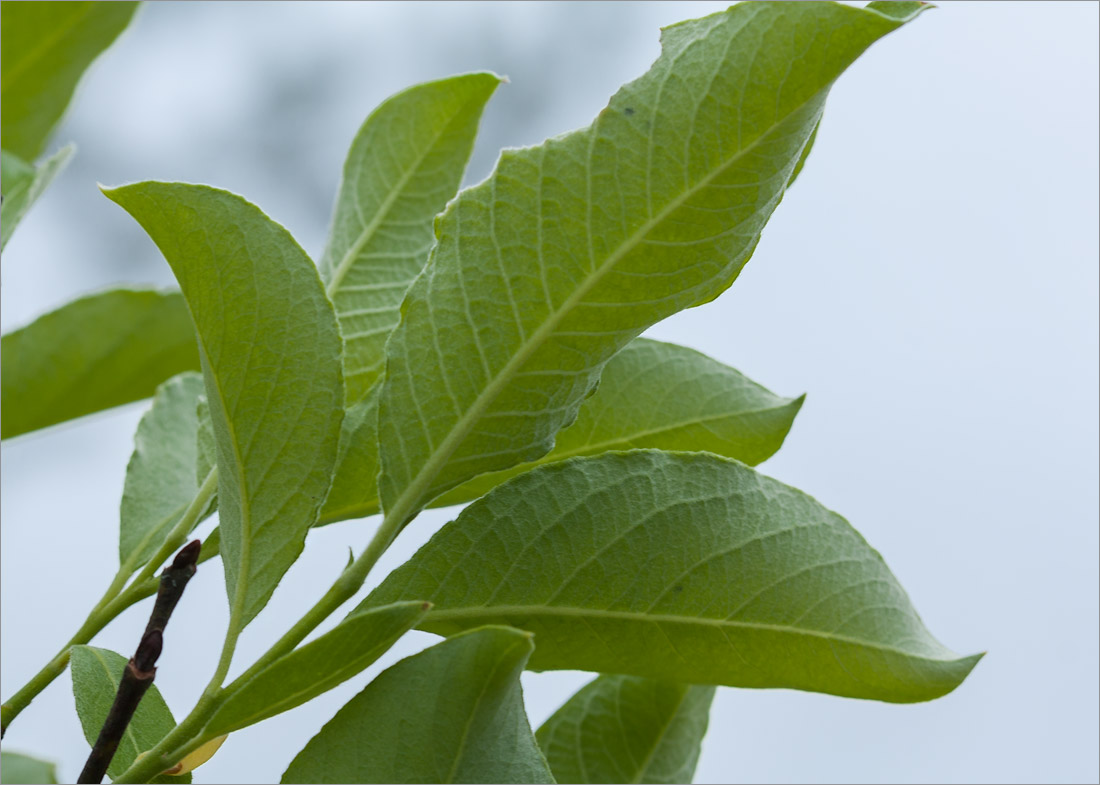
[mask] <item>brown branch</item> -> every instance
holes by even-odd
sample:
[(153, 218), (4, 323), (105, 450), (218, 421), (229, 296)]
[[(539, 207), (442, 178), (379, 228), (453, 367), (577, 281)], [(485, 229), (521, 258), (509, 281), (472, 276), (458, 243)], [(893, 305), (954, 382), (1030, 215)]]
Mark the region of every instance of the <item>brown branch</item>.
[(140, 701), (153, 682), (156, 672), (155, 664), (161, 653), (163, 642), (163, 631), (189, 580), (195, 574), (201, 543), (197, 539), (182, 548), (177, 554), (172, 564), (161, 573), (158, 593), (148, 624), (134, 655), (127, 663), (114, 700), (77, 783), (100, 783), (115, 754), (119, 743)]

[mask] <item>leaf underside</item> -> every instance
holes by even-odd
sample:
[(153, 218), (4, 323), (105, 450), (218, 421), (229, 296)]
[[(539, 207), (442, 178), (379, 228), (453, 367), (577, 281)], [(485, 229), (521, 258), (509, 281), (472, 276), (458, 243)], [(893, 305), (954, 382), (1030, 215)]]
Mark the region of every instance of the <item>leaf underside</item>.
[(315, 267), (286, 230), (240, 197), (206, 186), (145, 182), (103, 191), (131, 214), (155, 241), (175, 273), (195, 324), (217, 452), (219, 528), (228, 595), (233, 612), (246, 624), (263, 608), (280, 579), (301, 552), (307, 530), (314, 523), (330, 483), (343, 411), (343, 387), (338, 326)]
[(361, 605), (367, 607), (417, 597), (434, 603), (421, 628), (441, 635), (485, 624), (505, 624), (535, 632), (538, 645), (530, 661), (531, 669), (578, 669), (688, 683), (751, 687), (782, 687), (894, 702), (928, 701), (955, 689), (981, 656), (959, 657), (932, 637), (880, 556), (845, 520), (804, 494), (730, 460), (707, 454), (641, 450), (566, 461), (530, 471), (495, 489), (441, 529), (412, 559), (392, 573)]
[(558, 783), (691, 783), (709, 718), (709, 711), (716, 688), (656, 681), (621, 675), (601, 675), (586, 685), (548, 719), (536, 733), (536, 738)]
[[(705, 450), (754, 465), (773, 455), (783, 443), (803, 400), (778, 397), (733, 369), (689, 348), (640, 338), (631, 342), (606, 364), (597, 391), (583, 402), (576, 421), (558, 434), (554, 449), (538, 461), (476, 477), (435, 499), (430, 506), (439, 507), (471, 502), (508, 478), (542, 464), (605, 451), (638, 448)], [(322, 523), (378, 513), (377, 478), (377, 387), (366, 400), (348, 410), (334, 484), (322, 514)]]
[(7, 438), (151, 396), (158, 385), (175, 374), (200, 368), (194, 330), (183, 297), (177, 292), (117, 289), (79, 298), (2, 337), (0, 382), (3, 415), (0, 436)]
[(339, 319), (344, 341), (344, 368), (348, 406), (362, 399), (383, 372), (383, 346), (398, 318), (399, 306), (408, 286), (423, 267), (433, 241), (432, 222), (457, 189), (470, 154), (484, 106), (501, 81), (495, 74), (473, 73), (416, 85), (385, 100), (365, 121), (348, 151), (327, 244), (319, 266)]
[[(71, 649), (71, 672), (77, 711), (85, 737), (90, 745), (94, 745), (113, 702), (127, 662), (126, 658), (110, 650), (82, 645)], [(109, 776), (116, 777), (128, 768), (140, 753), (151, 749), (175, 727), (175, 722), (156, 685), (151, 685), (144, 695), (123, 735), (107, 772)], [(182, 783), (192, 781), (188, 774), (174, 777), (159, 776), (152, 782)]]
[(84, 71), (117, 37), (129, 23), (138, 5), (134, 2), (11, 2), (0, 5), (0, 133), (3, 139), (3, 148), (32, 163), (42, 151), (51, 132), (62, 116)]
[(135, 448), (128, 464), (120, 511), (119, 559), (123, 570), (129, 574), (142, 567), (156, 551), (196, 495), (200, 483), (195, 471), (198, 448), (198, 430), (197, 403), (205, 388), (199, 373), (187, 372), (168, 380), (158, 388), (152, 407), (140, 420), (135, 437)]
[(427, 604), (419, 602), (404, 602), (351, 615), (330, 631), (293, 651), (256, 675), (222, 704), (207, 723), (204, 733), (208, 736), (223, 734), (258, 722), (306, 702), (345, 681), (369, 666), (399, 638), (419, 621), (427, 610)]
[(380, 399), (381, 501), (386, 514), (404, 522), (435, 497), (477, 475), (537, 459), (552, 449), (555, 433), (572, 422), (607, 361), (647, 327), (678, 310), (712, 300), (732, 283), (752, 252), (808, 144), (832, 82), (872, 43), (903, 23), (882, 13), (831, 4), (739, 4), (724, 12), (664, 29), (661, 55), (647, 74), (623, 87), (589, 127), (522, 150), (505, 150), (488, 180), (461, 193), (435, 222), (437, 246), (401, 304), (401, 321), (386, 345), (387, 371)]
[(510, 628), (488, 627), (455, 636), (398, 663), (381, 674), (336, 714), (294, 759), (283, 776), (283, 783), (548, 783), (554, 781), (534, 739), (524, 711), (519, 677), (533, 646), (529, 635)]
[(0, 151), (0, 176), (3, 186), (3, 197), (0, 206), (0, 249), (5, 247), (12, 234), (24, 215), (50, 184), (67, 165), (75, 150), (75, 145), (68, 145), (36, 167), (25, 162), (6, 150)]

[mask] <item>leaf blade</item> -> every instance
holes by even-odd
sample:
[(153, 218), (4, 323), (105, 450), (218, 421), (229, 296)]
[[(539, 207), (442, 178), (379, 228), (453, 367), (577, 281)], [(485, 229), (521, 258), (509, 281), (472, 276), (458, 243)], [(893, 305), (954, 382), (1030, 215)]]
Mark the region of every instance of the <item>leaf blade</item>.
[(50, 785), (58, 782), (55, 764), (35, 758), (31, 756), (15, 752), (3, 751), (0, 755), (0, 768), (2, 775), (0, 782), (26, 785), (35, 783), (45, 785)]
[(300, 705), (354, 676), (372, 663), (423, 617), (428, 607), (424, 602), (405, 602), (351, 614), (333, 629), (275, 662), (248, 681), (219, 707), (204, 728), (204, 735), (213, 736), (228, 733), (271, 717)]
[(811, 498), (734, 461), (707, 454), (641, 450), (554, 463), (519, 476), (468, 507), (363, 602), (363, 607), (397, 601), (413, 593), (435, 605), (420, 628), (443, 634), (483, 624), (508, 624), (535, 632), (540, 644), (530, 662), (531, 669), (578, 669), (689, 683), (749, 687), (782, 687), (893, 702), (926, 701), (950, 692), (963, 680), (981, 656), (958, 657), (930, 634), (882, 559), (845, 520)]
[(436, 221), (437, 244), (424, 271), (405, 296), (401, 321), (387, 344), (387, 371), (380, 406), (382, 507), (400, 525), (434, 497), (479, 474), (539, 458), (552, 447), (554, 434), (572, 421), (607, 360), (645, 328), (677, 310), (711, 300), (732, 283), (752, 251), (813, 133), (830, 84), (867, 46), (902, 23), (879, 14), (838, 5), (736, 5), (727, 12), (664, 29), (661, 55), (647, 74), (621, 89), (590, 128), (552, 139), (538, 147), (504, 152), (488, 181), (462, 193)]
[(0, 131), (5, 147), (27, 161), (33, 161), (44, 147), (49, 135), (63, 114), (83, 73), (128, 25), (137, 7), (137, 2), (60, 2), (56, 3), (10, 3), (1, 9), (0, 82)]
[(457, 635), (391, 666), (339, 711), (291, 762), (281, 782), (553, 782), (549, 770), (536, 745), (523, 709), (519, 677), (533, 646), (529, 635), (509, 628), (487, 627)]
[(691, 783), (709, 718), (709, 711), (715, 688), (656, 681), (621, 675), (601, 675), (583, 687), (549, 718), (536, 733), (536, 739), (547, 758), (556, 781), (578, 783)]
[(3, 183), (3, 199), (0, 208), (0, 250), (4, 247), (22, 218), (38, 198), (67, 165), (75, 151), (75, 146), (71, 144), (63, 148), (36, 167), (25, 162), (6, 150), (0, 151), (0, 177)]
[[(428, 506), (441, 507), (473, 501), (507, 479), (543, 464), (610, 450), (649, 448), (714, 452), (753, 465), (767, 459), (782, 446), (805, 397), (792, 399), (778, 396), (733, 369), (687, 347), (638, 338), (609, 360), (602, 373), (599, 387), (582, 404), (575, 422), (558, 433), (554, 449), (538, 460), (502, 471), (483, 474), (439, 496)], [(322, 515), (322, 523), (379, 512), (377, 481), (377, 388), (368, 397), (348, 411), (334, 485)]]
[(534, 462), (479, 476), (437, 498), (430, 506), (444, 506), (472, 501), (508, 479), (540, 465), (601, 452), (645, 448), (690, 451), (706, 451), (755, 465), (772, 456), (782, 445), (804, 398), (781, 398), (732, 369), (688, 348), (638, 337), (607, 362), (597, 389), (582, 405), (575, 422), (559, 433), (553, 450)]
[[(112, 704), (127, 663), (126, 658), (110, 650), (83, 645), (71, 648), (71, 666), (73, 689), (77, 711), (85, 737), (90, 745), (94, 745)], [(152, 684), (144, 695), (119, 743), (117, 750), (107, 771), (109, 776), (116, 777), (130, 766), (139, 754), (152, 748), (175, 727), (175, 721), (157, 687)], [(178, 777), (161, 777), (154, 781), (173, 782), (190, 782), (190, 774)]]
[(4, 439), (151, 396), (159, 384), (177, 373), (200, 368), (194, 332), (185, 302), (178, 292), (126, 289), (116, 289), (79, 298), (0, 338), (0, 386), (3, 414), (0, 431)]
[(104, 190), (105, 194), (132, 215), (157, 244), (175, 273), (194, 319), (217, 450), (219, 527), (230, 605), (245, 625), (263, 608), (281, 578), (300, 553), (328, 489), (343, 412), (343, 387), (338, 326), (315, 266), (284, 228), (239, 196), (205, 186), (148, 182)]
[(422, 269), (433, 241), (432, 222), (457, 189), (472, 149), (482, 110), (502, 79), (491, 73), (472, 73), (417, 85), (388, 98), (365, 120), (349, 150), (326, 248), (319, 265), (342, 327), (348, 405), (360, 401), (381, 374), (384, 342), (397, 321), (398, 307), (409, 284)]
[(152, 407), (140, 420), (135, 437), (135, 448), (128, 464), (120, 510), (119, 558), (122, 570), (129, 574), (144, 565), (155, 552), (196, 495), (201, 481), (195, 474), (198, 446), (198, 430), (197, 403), (204, 389), (202, 377), (195, 372), (185, 372), (164, 383), (157, 389)]

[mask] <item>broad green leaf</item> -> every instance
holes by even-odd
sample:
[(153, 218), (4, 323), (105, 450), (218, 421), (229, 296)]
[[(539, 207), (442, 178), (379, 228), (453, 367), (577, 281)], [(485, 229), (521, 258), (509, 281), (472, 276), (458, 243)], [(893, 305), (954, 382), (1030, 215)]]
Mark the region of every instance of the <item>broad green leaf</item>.
[(351, 678), (373, 663), (422, 618), (429, 606), (420, 602), (405, 602), (352, 613), (333, 629), (275, 662), (248, 681), (219, 707), (204, 728), (204, 736), (217, 736), (254, 724), (306, 702)]
[(184, 298), (177, 292), (117, 289), (79, 298), (2, 337), (0, 384), (3, 414), (0, 435), (7, 438), (151, 396), (159, 384), (177, 373), (200, 369), (194, 334)]
[(535, 632), (539, 644), (530, 664), (533, 669), (578, 669), (689, 683), (752, 687), (782, 687), (894, 702), (927, 701), (951, 691), (964, 679), (981, 655), (960, 658), (931, 636), (883, 560), (844, 519), (801, 492), (758, 474), (741, 463), (709, 454), (643, 450), (570, 460), (541, 467), (511, 480), (466, 509), (364, 601), (364, 607), (421, 597), (435, 605), (420, 628), (443, 634), (486, 624), (507, 624)]
[(820, 118), (819, 118), (797, 163), (788, 182), (788, 188), (792, 185), (800, 174), (811, 151), (816, 140), (817, 133), (820, 126)]
[(129, 23), (138, 4), (134, 2), (11, 2), (0, 5), (0, 130), (4, 148), (31, 163), (43, 149), (50, 133), (62, 116), (84, 71), (117, 37)]
[(622, 675), (602, 675), (586, 685), (548, 719), (536, 733), (536, 738), (557, 781), (572, 783), (689, 783), (692, 779), (709, 718), (709, 711), (715, 688), (657, 681)]
[(539, 458), (551, 449), (556, 432), (574, 420), (581, 402), (594, 389), (605, 362), (647, 327), (679, 310), (710, 301), (730, 285), (752, 253), (766, 221), (782, 197), (821, 114), (827, 92), (836, 79), (868, 46), (903, 23), (873, 10), (818, 3), (744, 3), (722, 13), (664, 28), (661, 55), (647, 74), (620, 89), (590, 127), (551, 139), (538, 147), (504, 151), (494, 172), (484, 183), (462, 192), (435, 222), (437, 246), (403, 301), (401, 321), (386, 344), (387, 368), (379, 412), (382, 508), (399, 525), (438, 495), (479, 474)]
[(457, 190), (474, 142), (482, 110), (501, 80), (492, 73), (474, 73), (417, 85), (387, 99), (364, 121), (348, 153), (326, 249), (319, 265), (341, 324), (344, 341), (344, 365), (348, 405), (360, 400), (382, 373), (386, 338), (397, 323), (400, 303), (411, 281), (423, 267), (433, 242), (432, 221)]
[[(77, 711), (85, 737), (90, 745), (94, 745), (113, 702), (127, 662), (126, 658), (110, 650), (82, 645), (71, 648), (71, 666), (73, 689)], [(175, 722), (169, 709), (154, 683), (145, 693), (123, 735), (113, 759), (107, 770), (109, 776), (116, 777), (131, 765), (139, 754), (152, 748), (175, 727)], [(176, 777), (159, 777), (153, 782), (191, 782), (190, 774)]]
[[(198, 485), (202, 485), (210, 471), (216, 469), (216, 440), (213, 427), (208, 400), (204, 394), (199, 396), (196, 411), (197, 423), (196, 444), (197, 442), (195, 474)], [(207, 508), (201, 516), (203, 519), (217, 510), (217, 494), (215, 493), (211, 498)], [(218, 533), (216, 528), (213, 533)]]
[[(430, 506), (445, 506), (472, 501), (507, 479), (540, 464), (613, 450), (647, 447), (678, 450), (709, 451), (754, 465), (773, 455), (781, 445), (804, 399), (782, 398), (715, 360), (685, 347), (638, 338), (607, 362), (597, 391), (583, 403), (575, 423), (558, 434), (555, 448), (537, 462), (479, 476), (436, 499)], [(322, 514), (322, 523), (377, 513), (377, 474), (376, 389), (367, 399), (348, 410), (334, 484)]]
[(55, 764), (37, 759), (27, 755), (13, 752), (3, 751), (0, 755), (0, 770), (2, 774), (0, 778), (0, 783), (8, 784), (35, 785), (48, 785), (58, 782)]
[(200, 484), (210, 471), (216, 467), (216, 440), (213, 427), (208, 400), (205, 395), (200, 395), (196, 407), (197, 428), (196, 433), (196, 458), (195, 473), (196, 481)]
[(282, 576), (299, 555), (329, 487), (343, 411), (343, 387), (338, 326), (315, 266), (286, 230), (240, 197), (211, 187), (176, 183), (143, 182), (103, 191), (129, 212), (154, 240), (175, 272), (195, 323), (217, 451), (220, 537), (232, 614), (246, 624), (263, 608)]
[(339, 711), (294, 759), (281, 780), (285, 783), (545, 783), (554, 782), (531, 733), (523, 705), (519, 677), (533, 648), (530, 635), (510, 628), (488, 627), (457, 635), (400, 662), (385, 671)]
[(32, 166), (6, 150), (0, 151), (0, 176), (3, 191), (0, 209), (0, 248), (4, 247), (24, 215), (59, 173), (64, 169), (75, 151), (75, 145), (67, 145), (37, 167)]
[(377, 419), (378, 411), (378, 399), (382, 385), (375, 385), (364, 399), (349, 407), (345, 414), (340, 441), (339, 451), (333, 483), (321, 514), (320, 524), (375, 514), (379, 508), (377, 486), (378, 462)]
[(158, 388), (152, 407), (140, 420), (135, 437), (135, 448), (128, 464), (120, 512), (119, 558), (123, 571), (131, 573), (145, 564), (163, 543), (166, 536), (195, 497), (200, 484), (195, 477), (198, 425), (196, 411), (197, 401), (204, 388), (201, 375), (188, 372), (170, 379)]
[[(540, 464), (608, 451), (641, 448), (711, 452), (755, 465), (772, 456), (782, 444), (804, 399), (779, 398), (738, 372), (690, 348), (644, 339), (635, 339), (606, 364), (596, 392), (581, 406), (576, 422), (558, 434), (554, 449), (539, 460)], [(531, 463), (505, 471), (482, 475), (438, 498), (432, 506), (465, 503), (481, 496), (505, 480), (532, 468)]]

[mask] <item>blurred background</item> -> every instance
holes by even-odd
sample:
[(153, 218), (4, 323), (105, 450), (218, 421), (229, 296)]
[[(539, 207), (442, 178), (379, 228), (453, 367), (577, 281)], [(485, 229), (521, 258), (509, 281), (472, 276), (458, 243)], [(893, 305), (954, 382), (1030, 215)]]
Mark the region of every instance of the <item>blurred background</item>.
[[(899, 706), (788, 691), (719, 690), (696, 782), (1096, 782), (1098, 778), (1098, 211), (1098, 11), (1096, 3), (947, 3), (876, 45), (836, 83), (807, 169), (775, 214), (750, 265), (723, 298), (660, 323), (648, 334), (701, 349), (783, 395), (809, 394), (782, 452), (761, 468), (845, 515), (885, 557), (935, 635), (959, 653), (990, 652), (957, 692), (929, 704)], [(527, 145), (588, 123), (620, 85), (645, 71), (657, 54), (659, 26), (724, 9), (725, 3), (497, 3), (159, 2), (142, 7), (130, 28), (88, 72), (49, 150), (75, 140), (78, 156), (23, 221), (3, 256), (0, 323), (7, 332), (83, 293), (126, 282), (172, 286), (170, 269), (135, 222), (99, 194), (95, 185), (154, 179), (208, 183), (240, 193), (288, 227), (307, 251), (320, 254), (345, 152), (362, 119), (385, 97), (414, 83), (486, 68), (509, 76), (487, 109), (466, 183), (484, 179), (502, 147)], [(75, 631), (116, 568), (117, 509), (134, 431), (143, 403), (7, 442), (2, 445), (2, 693), (9, 696)], [(196, 782), (274, 782), (311, 735), (383, 668), (434, 640), (414, 632), (367, 672), (299, 709), (232, 735), (215, 758), (195, 773)], [(189, 710), (214, 666), (228, 611), (218, 561), (203, 567), (174, 618), (157, 682), (178, 719)], [(377, 521), (368, 518), (311, 533), (306, 553), (242, 640), (233, 675), (266, 649), (342, 568), (349, 546), (360, 552)], [(4, 740), (5, 748), (59, 760), (62, 777), (74, 778), (87, 755), (66, 673), (24, 713)], [(523, 676), (530, 720), (536, 728), (589, 675), (563, 672)], [(383, 559), (370, 585), (414, 551), (454, 510), (426, 512)], [(148, 615), (144, 604), (116, 621), (94, 643), (130, 654)]]

